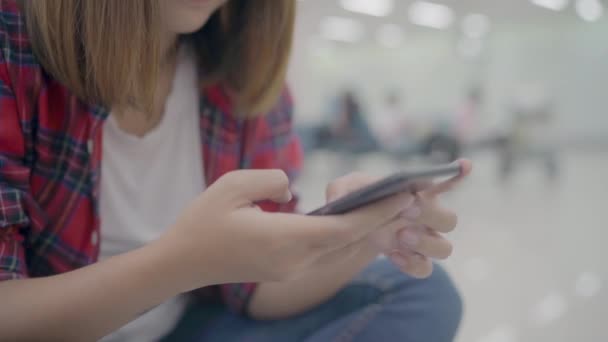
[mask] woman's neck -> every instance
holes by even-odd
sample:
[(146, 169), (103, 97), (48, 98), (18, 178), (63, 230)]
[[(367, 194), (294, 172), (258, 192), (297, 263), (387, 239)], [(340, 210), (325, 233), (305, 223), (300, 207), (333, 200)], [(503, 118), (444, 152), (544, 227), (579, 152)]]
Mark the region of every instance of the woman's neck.
[(115, 119), (121, 129), (130, 134), (140, 137), (145, 135), (156, 127), (161, 121), (164, 114), (165, 103), (171, 91), (171, 87), (174, 76), (177, 63), (178, 40), (176, 35), (170, 39), (163, 40), (161, 47), (161, 54), (159, 71), (154, 98), (153, 109), (151, 113), (146, 113), (136, 110), (126, 110), (116, 114)]

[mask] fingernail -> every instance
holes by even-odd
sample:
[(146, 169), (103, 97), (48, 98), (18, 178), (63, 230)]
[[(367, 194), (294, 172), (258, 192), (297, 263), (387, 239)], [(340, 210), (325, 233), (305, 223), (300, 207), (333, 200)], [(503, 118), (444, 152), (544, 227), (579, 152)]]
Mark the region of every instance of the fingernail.
[(408, 267), (407, 266), (408, 262), (407, 262), (406, 258), (399, 254), (395, 253), (393, 254), (391, 254), (390, 258), (396, 265), (402, 268)]
[(404, 211), (402, 215), (403, 216), (407, 218), (414, 219), (419, 217), (421, 213), (421, 209), (417, 206), (413, 205), (415, 206), (411, 206)]
[(417, 233), (411, 230), (405, 230), (402, 234), (401, 239), (402, 243), (409, 247), (414, 247), (418, 245), (419, 241), (419, 237)]

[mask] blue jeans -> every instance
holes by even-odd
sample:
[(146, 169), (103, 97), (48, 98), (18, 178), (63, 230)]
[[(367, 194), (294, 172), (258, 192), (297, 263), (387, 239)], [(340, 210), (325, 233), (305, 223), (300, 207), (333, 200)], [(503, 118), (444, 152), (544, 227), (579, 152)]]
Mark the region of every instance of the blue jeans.
[[(414, 279), (403, 274), (386, 259), (381, 259), (374, 262), (349, 284), (332, 298), (310, 311), (288, 319), (276, 321), (256, 321), (231, 313), (223, 308), (211, 315), (202, 326), (198, 324), (199, 333), (190, 332), (187, 340), (180, 336), (179, 341), (185, 340), (201, 342), (229, 341), (270, 342), (296, 341), (311, 342), (344, 341), (390, 341), (417, 342), (421, 341), (446, 342), (454, 339), (462, 314), (462, 305), (461, 298), (446, 272), (437, 264), (431, 277), (423, 280)], [(177, 335), (170, 336), (167, 340), (178, 340), (177, 336), (182, 334), (176, 330)]]

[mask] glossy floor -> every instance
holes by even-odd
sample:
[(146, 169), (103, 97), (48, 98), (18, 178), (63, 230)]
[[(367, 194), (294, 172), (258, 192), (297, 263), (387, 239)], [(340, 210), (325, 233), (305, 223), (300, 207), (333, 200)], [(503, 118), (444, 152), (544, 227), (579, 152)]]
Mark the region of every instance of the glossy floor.
[[(523, 163), (507, 184), (498, 181), (495, 158), (490, 155), (475, 157), (475, 173), (463, 186), (445, 198), (446, 204), (456, 209), (460, 217), (459, 229), (450, 235), (456, 249), (451, 259), (445, 263), (464, 295), (466, 308), (465, 318), (458, 338), (459, 342), (568, 342), (572, 341), (599, 342), (608, 341), (608, 261), (608, 225), (602, 215), (608, 212), (608, 153), (564, 152), (560, 158), (560, 177), (554, 183), (547, 179), (541, 164), (532, 160)], [(302, 210), (312, 209), (323, 202), (325, 182), (353, 168), (378, 175), (383, 175), (408, 166), (379, 155), (369, 155), (354, 159), (326, 153), (316, 153), (308, 157), (306, 167), (298, 184), (302, 198)]]

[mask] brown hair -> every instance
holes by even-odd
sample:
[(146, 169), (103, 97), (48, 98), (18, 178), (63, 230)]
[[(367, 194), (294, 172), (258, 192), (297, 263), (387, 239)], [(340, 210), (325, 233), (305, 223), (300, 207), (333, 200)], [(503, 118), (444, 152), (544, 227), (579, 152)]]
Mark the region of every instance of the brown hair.
[[(159, 1), (143, 0), (55, 0), (49, 1), (21, 0), (34, 51), (47, 72), (71, 89), (75, 94), (84, 100), (108, 106), (119, 106), (139, 105), (147, 110), (151, 107), (160, 63), (160, 8)], [(230, 0), (210, 17), (208, 21), (198, 32), (182, 37), (193, 43), (206, 84), (219, 83), (233, 96), (233, 103), (240, 112), (253, 113), (265, 111), (274, 104), (283, 87), (292, 40), (295, 11), (295, 0)]]

